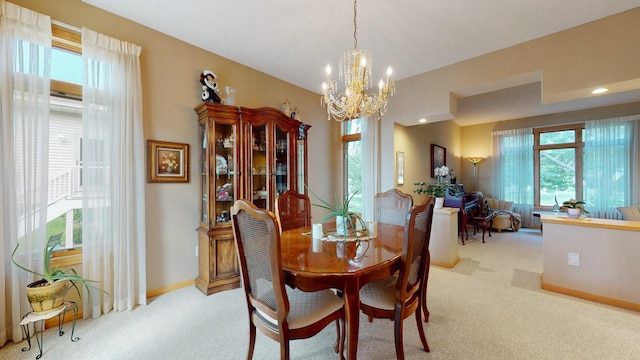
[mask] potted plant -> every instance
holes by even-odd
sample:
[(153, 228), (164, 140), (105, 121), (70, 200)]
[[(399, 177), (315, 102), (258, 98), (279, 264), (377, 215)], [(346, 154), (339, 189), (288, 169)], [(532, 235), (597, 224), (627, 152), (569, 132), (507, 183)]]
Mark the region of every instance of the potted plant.
[(562, 207), (563, 209), (567, 209), (567, 213), (570, 218), (576, 218), (576, 219), (580, 217), (582, 213), (588, 214), (589, 213), (584, 207), (585, 202), (581, 200), (570, 199), (563, 202)]
[(350, 202), (357, 193), (357, 191), (350, 195), (345, 196), (344, 200), (342, 202), (336, 194), (335, 197), (335, 206), (319, 198), (314, 192), (309, 189), (309, 191), (322, 203), (313, 205), (323, 208), (330, 211), (321, 220), (322, 223), (335, 217), (336, 225), (336, 234), (346, 237), (351, 234), (359, 235), (356, 231), (358, 223), (362, 229), (367, 229), (366, 224), (358, 213), (353, 212), (349, 210), (349, 206)]
[(452, 186), (448, 184), (443, 183), (439, 184), (429, 184), (425, 182), (415, 183), (413, 184), (416, 185), (421, 186), (413, 192), (420, 194), (432, 195), (436, 197), (436, 201), (435, 208), (439, 208), (443, 207), (444, 199), (447, 193)]
[(53, 267), (52, 269), (51, 260), (54, 249), (59, 243), (62, 233), (51, 236), (47, 241), (43, 250), (43, 255), (42, 262), (43, 268), (42, 272), (31, 269), (18, 263), (15, 257), (21, 242), (18, 243), (12, 253), (11, 258), (14, 265), (27, 272), (42, 278), (29, 284), (26, 286), (27, 297), (34, 313), (43, 313), (54, 310), (63, 305), (64, 299), (69, 289), (69, 285), (73, 286), (81, 299), (82, 295), (77, 284), (84, 286), (88, 292), (91, 288), (107, 293), (93, 284), (97, 281), (82, 278), (74, 268), (64, 269)]

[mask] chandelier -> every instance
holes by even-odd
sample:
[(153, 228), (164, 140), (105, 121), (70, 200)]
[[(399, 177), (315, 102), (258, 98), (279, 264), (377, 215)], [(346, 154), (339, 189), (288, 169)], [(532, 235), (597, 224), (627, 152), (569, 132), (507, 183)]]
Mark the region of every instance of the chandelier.
[(332, 117), (337, 121), (341, 121), (371, 116), (376, 113), (381, 117), (386, 112), (388, 95), (394, 96), (395, 86), (390, 79), (392, 71), (390, 66), (387, 70), (386, 81), (380, 80), (377, 94), (368, 92), (371, 83), (372, 65), (372, 59), (368, 50), (358, 49), (356, 16), (357, 12), (357, 0), (354, 0), (354, 49), (345, 51), (339, 61), (339, 81), (344, 81), (344, 89), (342, 93), (337, 86), (337, 82), (331, 78), (331, 67), (328, 63), (326, 68), (327, 80), (322, 84), (323, 92), (321, 99), (321, 105), (327, 109), (328, 119)]

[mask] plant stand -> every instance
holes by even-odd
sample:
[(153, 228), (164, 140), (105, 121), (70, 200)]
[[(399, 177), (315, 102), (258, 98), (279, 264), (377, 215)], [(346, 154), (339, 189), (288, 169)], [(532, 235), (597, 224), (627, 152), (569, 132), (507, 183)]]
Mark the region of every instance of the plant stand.
[(22, 327), (29, 346), (22, 349), (23, 352), (31, 349), (31, 334), (29, 330), (29, 324), (33, 323), (33, 335), (35, 336), (39, 350), (39, 354), (35, 357), (39, 360), (42, 356), (43, 350), (44, 321), (48, 319), (58, 316), (58, 333), (60, 337), (65, 333), (62, 329), (64, 315), (69, 311), (73, 310), (73, 320), (71, 334), (71, 341), (75, 342), (79, 340), (79, 337), (74, 337), (74, 334), (78, 310), (76, 302), (70, 301), (66, 301), (59, 308), (43, 314), (39, 313), (29, 312), (23, 316), (20, 324)]

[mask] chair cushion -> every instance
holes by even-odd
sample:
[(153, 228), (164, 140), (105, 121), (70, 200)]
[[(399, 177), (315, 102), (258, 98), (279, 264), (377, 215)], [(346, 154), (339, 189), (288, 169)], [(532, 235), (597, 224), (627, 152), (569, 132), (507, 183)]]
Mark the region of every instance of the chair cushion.
[(521, 226), (521, 214), (512, 211), (500, 210), (494, 210), (493, 224), (492, 228), (501, 231), (499, 230), (510, 228), (515, 232), (519, 230)]
[(394, 310), (397, 299), (396, 296), (396, 284), (398, 279), (395, 275), (380, 281), (369, 282), (360, 289), (360, 299), (361, 303), (381, 309), (390, 310)]
[[(290, 309), (288, 317), (289, 329), (296, 329), (305, 327), (314, 323), (334, 312), (340, 309), (344, 304), (343, 298), (338, 297), (332, 290), (325, 290), (313, 292), (306, 292), (285, 286), (290, 305)], [(261, 318), (269, 321), (277, 327), (277, 319), (273, 319), (257, 309)]]
[(486, 198), (490, 208), (496, 210), (502, 210), (513, 211), (513, 202), (509, 201), (505, 201), (491, 198)]
[(622, 215), (623, 216), (623, 220), (640, 221), (640, 206), (630, 206), (626, 207), (617, 207), (617, 209)]

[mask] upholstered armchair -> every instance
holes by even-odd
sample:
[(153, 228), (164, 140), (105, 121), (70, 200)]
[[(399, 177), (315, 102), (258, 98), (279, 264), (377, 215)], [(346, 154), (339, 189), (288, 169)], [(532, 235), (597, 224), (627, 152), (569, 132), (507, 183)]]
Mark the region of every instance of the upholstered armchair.
[(617, 209), (621, 214), (623, 218), (623, 220), (634, 221), (640, 221), (640, 206), (625, 206), (623, 207), (617, 207)]
[(513, 202), (501, 200), (485, 197), (488, 207), (494, 214), (492, 228), (500, 232), (505, 229), (510, 229), (515, 232), (519, 230), (521, 222), (521, 215), (513, 211)]

